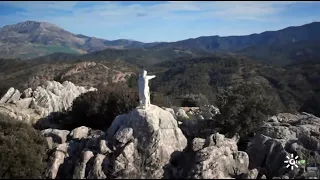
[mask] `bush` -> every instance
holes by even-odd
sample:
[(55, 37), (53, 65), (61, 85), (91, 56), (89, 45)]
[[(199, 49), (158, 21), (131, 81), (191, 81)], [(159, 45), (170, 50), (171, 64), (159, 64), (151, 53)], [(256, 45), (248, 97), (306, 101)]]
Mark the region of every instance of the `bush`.
[(197, 107), (198, 105), (197, 106), (197, 101), (191, 98), (184, 98), (181, 102), (181, 106), (184, 107)]
[(130, 88), (138, 88), (138, 78), (140, 78), (136, 75), (131, 75), (127, 80), (127, 86)]
[(320, 94), (316, 94), (312, 96), (307, 99), (299, 110), (301, 112), (306, 112), (314, 115), (318, 117), (320, 117), (320, 105), (319, 107), (320, 101)]
[(138, 102), (139, 100), (137, 91), (127, 88), (123, 86), (119, 86), (115, 85), (102, 88), (97, 91), (89, 92), (81, 95), (74, 100), (70, 114), (72, 118), (72, 123), (70, 128), (73, 128), (81, 126), (85, 126), (97, 129), (105, 130), (109, 127), (116, 116), (126, 113), (134, 108), (138, 107)]
[(45, 163), (47, 145), (45, 140), (33, 127), (10, 118), (4, 117), (0, 115), (0, 179), (18, 179), (22, 178), (33, 179), (31, 178), (37, 179), (44, 178), (44, 176), (46, 165), (46, 161)]
[(236, 133), (239, 133), (241, 137), (245, 136), (261, 125), (262, 125), (263, 121), (267, 119), (268, 115), (272, 115), (277, 113), (278, 108), (279, 104), (272, 95), (267, 94), (260, 85), (252, 83), (243, 83), (229, 90), (224, 91), (217, 96), (218, 101), (217, 105), (219, 109), (221, 114), (216, 116), (216, 126), (222, 129), (222, 133), (232, 136)]

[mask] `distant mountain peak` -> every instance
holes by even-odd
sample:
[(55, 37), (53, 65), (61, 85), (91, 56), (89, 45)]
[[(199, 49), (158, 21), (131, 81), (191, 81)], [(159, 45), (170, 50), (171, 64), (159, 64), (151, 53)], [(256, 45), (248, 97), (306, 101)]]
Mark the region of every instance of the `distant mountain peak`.
[(57, 25), (46, 22), (28, 21), (24, 21), (26, 22), (21, 22), (16, 24), (4, 26), (4, 27), (0, 29), (3, 31), (14, 31), (20, 33), (33, 31), (39, 29), (46, 29), (48, 28), (63, 29), (57, 26)]
[(90, 38), (88, 36), (81, 34), (77, 34), (76, 36), (80, 38)]
[(31, 21), (27, 21), (11, 25), (3, 26), (5, 27), (0, 28), (0, 56), (8, 58), (12, 57), (17, 58), (27, 59), (46, 55), (57, 52), (79, 54), (85, 54), (91, 52), (103, 50), (107, 48), (119, 49), (128, 48), (138, 48), (143, 47), (144, 43), (125, 39), (110, 41), (104, 39), (86, 36), (82, 34), (74, 34), (68, 31), (61, 28), (56, 25), (46, 22)]
[(52, 26), (59, 27), (56, 25), (51, 23), (45, 22), (33, 21), (29, 20), (27, 21), (15, 24), (16, 25), (36, 25), (41, 26), (39, 25), (48, 26)]
[(145, 43), (129, 39), (106, 40), (101, 38), (90, 37), (82, 34), (74, 34), (48, 22), (28, 21), (18, 23), (0, 28), (0, 55), (4, 58), (18, 57), (24, 59), (42, 56), (57, 52), (80, 54), (84, 54), (99, 51), (106, 49), (139, 49), (166, 50), (171, 49), (188, 52), (223, 53), (238, 52), (243, 49), (250, 47), (257, 46), (269, 47), (281, 44), (304, 41), (320, 41), (320, 22), (314, 22), (300, 26), (293, 26), (276, 31), (267, 31), (262, 33), (243, 36), (232, 36), (222, 37), (217, 35), (213, 36), (202, 36), (174, 42), (152, 43)]

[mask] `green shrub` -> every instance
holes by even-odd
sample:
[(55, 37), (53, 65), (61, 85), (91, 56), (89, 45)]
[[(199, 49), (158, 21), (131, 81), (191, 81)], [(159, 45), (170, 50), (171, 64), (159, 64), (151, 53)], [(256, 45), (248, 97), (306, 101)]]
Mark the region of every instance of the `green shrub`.
[(44, 178), (44, 174), (46, 166), (46, 161), (45, 163), (47, 145), (45, 140), (33, 127), (28, 125), (0, 115), (0, 179), (13, 179), (28, 178), (26, 179), (36, 178), (34, 179)]
[(181, 105), (183, 107), (194, 107), (198, 106), (197, 103), (197, 101), (191, 98), (184, 98), (183, 100), (182, 98)]
[(217, 99), (218, 99), (217, 105), (219, 109), (221, 114), (216, 116), (216, 125), (221, 128), (223, 133), (232, 136), (236, 133), (239, 133), (241, 137), (251, 132), (256, 128), (260, 126), (266, 118), (270, 115), (276, 114), (279, 106), (279, 102), (275, 100), (275, 98), (264, 90), (260, 85), (252, 83), (243, 83), (238, 85), (231, 89), (224, 91), (218, 95)]
[(131, 75), (127, 80), (127, 86), (130, 88), (138, 88), (138, 78), (140, 78), (136, 75)]
[(320, 101), (320, 94), (315, 94), (313, 95), (306, 100), (299, 110), (301, 112), (306, 112), (314, 115), (320, 117), (320, 105), (319, 107)]
[(107, 87), (103, 88), (98, 91), (90, 92), (81, 95), (74, 100), (70, 114), (72, 118), (72, 128), (83, 126), (92, 127), (90, 128), (106, 130), (109, 127), (116, 116), (126, 113), (134, 108), (138, 106), (138, 92), (123, 86), (109, 86)]

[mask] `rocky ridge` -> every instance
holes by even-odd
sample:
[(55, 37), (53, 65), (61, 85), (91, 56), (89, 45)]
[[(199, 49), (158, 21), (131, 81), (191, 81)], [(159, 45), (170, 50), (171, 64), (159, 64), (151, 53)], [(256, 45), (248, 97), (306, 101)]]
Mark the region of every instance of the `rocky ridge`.
[(250, 168), (255, 168), (259, 169), (261, 173), (265, 174), (269, 178), (276, 176), (295, 178), (306, 178), (306, 166), (301, 164), (298, 170), (290, 171), (290, 169), (286, 168), (283, 162), (287, 160), (286, 156), (293, 154), (301, 159), (303, 159), (311, 166), (320, 166), (320, 118), (307, 113), (296, 114), (282, 113), (275, 116), (271, 117), (269, 121), (257, 131), (251, 141), (249, 146), (246, 151), (250, 158)]
[(320, 118), (307, 113), (297, 114), (284, 113), (271, 117), (251, 138), (248, 146), (245, 151), (238, 151), (239, 135), (229, 139), (217, 132), (213, 133), (205, 138), (194, 137), (190, 138), (180, 128), (183, 123), (175, 118), (182, 112), (183, 108), (177, 110), (160, 108), (153, 105), (148, 111), (137, 108), (128, 113), (116, 117), (110, 128), (105, 132), (91, 129), (83, 126), (70, 131), (53, 129), (42, 130), (42, 134), (46, 136), (52, 152), (47, 174), (49, 178), (67, 177), (72, 178), (188, 178), (196, 179), (239, 178), (255, 179), (274, 178), (296, 178), (307, 177), (305, 167), (291, 171), (285, 167), (284, 161), (286, 157), (293, 153), (310, 163), (319, 164), (319, 138)]
[[(214, 134), (207, 139), (205, 144), (196, 153), (194, 163), (189, 162), (191, 170), (190, 172), (186, 171), (182, 162), (185, 158), (188, 147), (188, 141), (180, 129), (176, 120), (171, 113), (156, 106), (152, 105), (147, 111), (139, 108), (133, 110), (127, 114), (117, 116), (109, 129), (105, 132), (93, 130), (83, 126), (75, 129), (70, 132), (65, 130), (47, 129), (42, 131), (42, 134), (46, 136), (49, 144), (52, 149), (51, 159), (49, 165), (47, 176), (51, 178), (67, 177), (72, 178), (109, 178), (113, 177), (128, 178), (176, 178), (186, 176), (196, 178), (229, 178), (238, 174), (247, 172), (249, 161), (248, 155), (244, 152), (237, 151), (237, 138), (229, 139), (218, 133)], [(236, 173), (232, 172), (232, 168), (239, 169)]]
[(45, 118), (50, 117), (51, 113), (58, 112), (62, 112), (68, 109), (72, 104), (73, 100), (81, 94), (85, 93), (89, 91), (95, 91), (95, 88), (87, 88), (80, 86), (75, 86), (72, 82), (66, 81), (61, 84), (61, 83), (54, 81), (48, 81), (41, 86), (38, 86), (34, 91), (30, 88), (26, 89), (22, 92), (18, 90), (11, 87), (7, 92), (0, 100), (0, 114), (9, 116), (17, 120), (23, 121), (28, 123), (33, 124), (41, 118)]

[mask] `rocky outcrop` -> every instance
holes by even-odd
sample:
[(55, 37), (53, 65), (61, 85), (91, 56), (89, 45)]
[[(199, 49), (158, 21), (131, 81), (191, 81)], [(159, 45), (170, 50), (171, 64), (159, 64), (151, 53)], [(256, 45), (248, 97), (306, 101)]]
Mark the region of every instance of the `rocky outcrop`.
[(15, 90), (12, 86), (0, 100), (0, 103), (4, 103), (8, 101), (15, 91)]
[(246, 152), (238, 151), (237, 147), (237, 143), (238, 139), (237, 138), (229, 139), (218, 133), (217, 133), (209, 137), (212, 139), (210, 145), (198, 151), (195, 158), (195, 164), (191, 171), (193, 173), (191, 178), (200, 179), (221, 179), (238, 178), (248, 173), (249, 158)]
[[(153, 174), (155, 179), (161, 177), (163, 173), (162, 167), (169, 162), (172, 153), (176, 151), (183, 151), (187, 144), (187, 140), (178, 126), (177, 122), (170, 113), (152, 104), (148, 110), (136, 109), (125, 115), (118, 116), (114, 121), (108, 131), (108, 139), (115, 141), (114, 144), (117, 144), (118, 148), (124, 148), (124, 152), (143, 159), (148, 159), (150, 167), (155, 166), (154, 169), (150, 169), (149, 172)], [(132, 159), (128, 164), (132, 164), (132, 170), (136, 172), (133, 165), (136, 159)]]
[(0, 104), (0, 115), (10, 117), (19, 121), (22, 121), (29, 124), (33, 124), (37, 122), (37, 120), (41, 119), (42, 117), (37, 113), (35, 109), (29, 109), (31, 108), (22, 109), (17, 106), (18, 105), (13, 104)]
[(182, 178), (200, 179), (233, 178), (259, 179), (272, 178), (290, 178), (305, 177), (305, 171), (291, 171), (285, 167), (284, 160), (292, 153), (301, 157), (310, 163), (320, 163), (319, 150), (320, 119), (310, 114), (280, 114), (271, 118), (253, 136), (246, 151), (239, 151), (237, 144), (240, 138), (237, 134), (232, 138), (227, 138), (223, 135), (216, 132), (204, 138), (198, 137), (187, 140), (178, 125), (173, 108), (164, 110), (152, 104), (148, 110), (137, 108), (128, 113), (116, 117), (112, 124), (106, 132), (95, 130), (82, 126), (71, 131), (52, 129), (47, 129), (42, 131), (51, 149), (50, 159), (47, 171), (47, 178), (75, 178), (84, 179), (93, 178), (97, 179), (116, 178), (169, 178), (173, 179)]
[(301, 170), (292, 171), (285, 167), (284, 161), (287, 160), (286, 156), (290, 156), (290, 154), (298, 155), (302, 159), (306, 160), (309, 164), (320, 164), (320, 158), (319, 154), (320, 150), (320, 118), (307, 113), (295, 114), (284, 113), (270, 118), (269, 122), (265, 123), (265, 125), (258, 130), (250, 143), (249, 147), (246, 151), (250, 158), (250, 169), (258, 168), (260, 174), (264, 174), (269, 178), (287, 176), (291, 178), (298, 177), (304, 177), (305, 171), (305, 166), (300, 165)]
[(180, 178), (195, 179), (221, 179), (244, 178), (248, 178), (252, 173), (248, 170), (249, 162), (249, 158), (246, 152), (238, 151), (237, 144), (239, 138), (240, 137), (236, 136), (230, 139), (219, 133), (215, 133), (205, 139), (195, 138), (190, 145), (188, 149), (181, 153), (177, 153), (172, 155), (173, 156), (170, 162), (166, 167), (165, 178), (180, 179)]
[[(49, 164), (47, 175), (50, 178), (68, 177), (83, 178), (130, 177), (140, 175), (136, 178), (146, 177), (161, 178), (163, 175), (163, 167), (169, 163), (171, 156), (173, 152), (182, 152), (187, 145), (187, 140), (182, 133), (178, 126), (177, 122), (170, 113), (156, 106), (152, 105), (147, 111), (142, 109), (135, 109), (127, 114), (121, 115), (116, 118), (106, 133), (101, 131), (95, 131), (83, 126), (75, 129), (70, 132), (61, 130), (45, 129), (42, 132), (46, 137), (53, 150)], [(69, 169), (75, 169), (71, 174)], [(53, 141), (54, 137), (59, 140)]]
[(219, 109), (216, 107), (212, 105), (203, 105), (205, 106), (195, 107), (182, 107), (164, 108), (164, 109), (169, 111), (175, 114), (175, 117), (180, 121), (187, 120), (198, 120), (209, 119), (213, 119), (215, 115), (220, 113)]
[(91, 88), (87, 89), (85, 87), (77, 86), (72, 83), (68, 81), (61, 83), (54, 81), (48, 81), (41, 86), (39, 86), (33, 91), (29, 88), (24, 90), (22, 94), (17, 90), (13, 88), (10, 88), (5, 95), (1, 98), (0, 103), (0, 113), (5, 115), (9, 115), (15, 119), (25, 121), (29, 123), (34, 123), (40, 118), (47, 117), (53, 112), (61, 112), (67, 110), (72, 104), (73, 100), (81, 94), (90, 91), (96, 90), (95, 88)]
[(192, 138), (199, 137), (205, 138), (215, 132), (213, 128), (214, 124), (214, 116), (220, 113), (218, 108), (212, 105), (204, 105), (206, 106), (196, 107), (180, 107), (166, 108), (162, 108), (174, 115), (174, 117), (178, 120), (179, 126), (183, 132), (185, 136)]
[[(248, 155), (244, 152), (238, 151), (237, 148), (238, 135), (231, 139), (225, 138), (223, 134), (216, 133), (205, 139), (198, 138), (194, 143), (194, 147), (188, 150), (188, 142), (178, 126), (177, 121), (171, 113), (154, 105), (146, 110), (137, 108), (128, 113), (116, 117), (112, 124), (106, 132), (98, 131), (83, 126), (70, 131), (48, 129), (42, 131), (49, 144), (53, 142), (50, 161), (48, 166), (47, 173), (47, 178), (77, 178), (82, 179), (95, 178), (99, 179), (112, 178), (194, 178), (232, 178), (240, 176), (247, 177), (253, 173), (248, 171), (249, 161)], [(52, 141), (53, 137), (59, 140)]]

